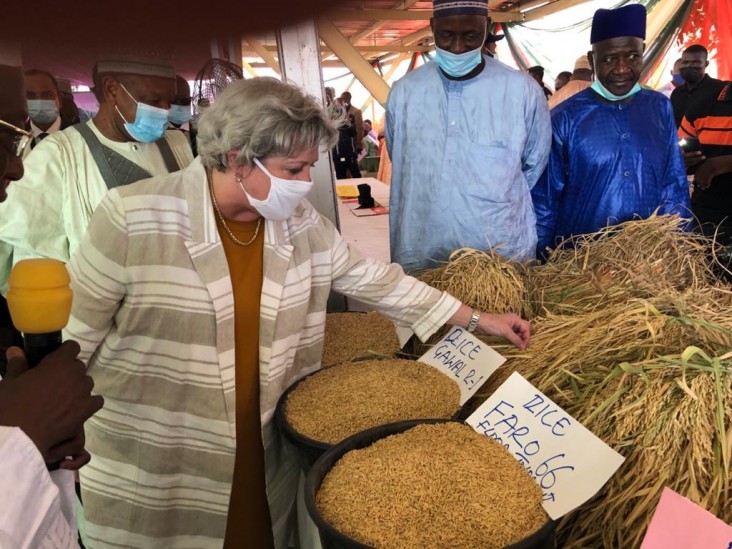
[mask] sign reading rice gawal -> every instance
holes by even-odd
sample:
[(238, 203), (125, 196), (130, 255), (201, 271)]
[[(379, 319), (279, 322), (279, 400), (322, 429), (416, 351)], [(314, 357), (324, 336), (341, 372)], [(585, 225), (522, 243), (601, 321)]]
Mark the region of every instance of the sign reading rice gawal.
[(513, 373), (467, 421), (476, 431), (496, 440), (507, 448), (537, 482), (543, 491), (544, 509), (553, 519), (557, 519), (580, 505), (596, 494), (623, 462), (624, 458), (612, 449), (529, 383), (519, 373)]
[(497, 369), (505, 362), (505, 358), (483, 342), (474, 337), (464, 329), (459, 327), (453, 327), (441, 340), (417, 360), (421, 362), (432, 366), (451, 378), (459, 385), (461, 393), (460, 405), (464, 404)]

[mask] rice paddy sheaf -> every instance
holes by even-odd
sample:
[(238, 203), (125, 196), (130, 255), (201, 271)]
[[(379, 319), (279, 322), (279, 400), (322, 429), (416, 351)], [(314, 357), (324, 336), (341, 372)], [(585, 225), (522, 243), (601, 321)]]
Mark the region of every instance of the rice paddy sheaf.
[[(476, 407), (515, 370), (627, 459), (594, 499), (562, 519), (558, 531), (559, 543), (567, 547), (639, 547), (664, 485), (671, 488), (732, 524), (730, 465), (732, 442), (732, 290), (718, 275), (722, 267), (714, 264), (715, 242), (685, 231), (685, 222), (675, 217), (654, 216), (649, 219), (629, 222), (569, 240), (550, 254), (545, 264), (522, 265), (510, 263), (493, 254), (474, 251), (455, 253), (454, 260), (434, 271), (423, 273), (421, 278), (482, 310), (522, 312), (532, 323), (532, 340), (526, 352), (489, 338), (484, 339), (508, 359), (481, 389), (470, 405)], [(486, 266), (483, 273), (475, 264)]]

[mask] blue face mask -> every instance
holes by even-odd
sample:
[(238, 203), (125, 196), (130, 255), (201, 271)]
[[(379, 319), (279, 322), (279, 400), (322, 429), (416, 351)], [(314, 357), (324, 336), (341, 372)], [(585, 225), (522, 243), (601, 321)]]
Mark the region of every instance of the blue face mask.
[(59, 110), (55, 100), (27, 100), (28, 112), (31, 120), (37, 124), (50, 124), (54, 122), (59, 115)]
[(615, 102), (623, 100), (628, 98), (637, 93), (641, 90), (641, 86), (636, 82), (629, 92), (621, 96), (618, 96), (612, 93), (600, 83), (600, 81), (596, 79), (592, 84), (591, 87), (594, 91), (607, 100)]
[(143, 103), (137, 102), (125, 87), (120, 82), (120, 85), (130, 97), (137, 105), (137, 110), (135, 119), (133, 123), (128, 122), (121, 113), (116, 105), (117, 112), (124, 121), (124, 128), (134, 140), (143, 143), (151, 143), (156, 141), (163, 137), (169, 118), (169, 110), (159, 108)]
[(435, 60), (439, 67), (448, 75), (454, 77), (461, 77), (466, 75), (479, 65), (482, 59), (481, 50), (481, 46), (480, 48), (459, 54), (455, 54), (436, 47)]
[(673, 84), (677, 87), (682, 85), (686, 82), (685, 81), (681, 75), (682, 74), (673, 74), (672, 76), (672, 80)]
[(169, 119), (171, 123), (179, 126), (189, 122), (192, 117), (192, 114), (190, 105), (181, 105), (171, 104), (170, 117)]

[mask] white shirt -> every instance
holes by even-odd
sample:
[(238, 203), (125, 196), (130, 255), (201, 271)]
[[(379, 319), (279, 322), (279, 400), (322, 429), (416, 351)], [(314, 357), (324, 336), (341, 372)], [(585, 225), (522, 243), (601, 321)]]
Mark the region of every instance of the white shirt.
[(75, 506), (74, 475), (71, 471), (59, 470), (49, 473), (40, 453), (32, 442), (19, 427), (0, 427), (0, 500), (3, 508), (0, 514), (0, 549), (61, 549), (78, 547)]
[(33, 147), (27, 146), (23, 154), (24, 161), (39, 142), (41, 141), (37, 139), (40, 134), (45, 133), (49, 135), (55, 133), (61, 129), (61, 119), (58, 115), (56, 119), (47, 130), (41, 130), (31, 119), (31, 130), (33, 138)]
[(33, 134), (34, 139), (38, 137), (42, 133), (53, 134), (61, 129), (61, 119), (59, 115), (55, 120), (48, 129), (44, 130), (40, 129), (31, 119), (31, 130)]

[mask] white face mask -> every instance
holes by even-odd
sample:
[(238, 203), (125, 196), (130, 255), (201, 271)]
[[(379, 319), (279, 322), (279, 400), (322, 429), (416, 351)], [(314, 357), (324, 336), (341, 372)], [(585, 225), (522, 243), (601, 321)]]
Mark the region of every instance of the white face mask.
[(254, 162), (270, 180), (270, 187), (268, 195), (264, 200), (259, 200), (251, 196), (245, 189), (241, 177), (236, 180), (246, 196), (251, 206), (257, 210), (265, 219), (279, 221), (289, 218), (297, 206), (312, 188), (312, 181), (290, 180), (274, 176), (255, 158)]

